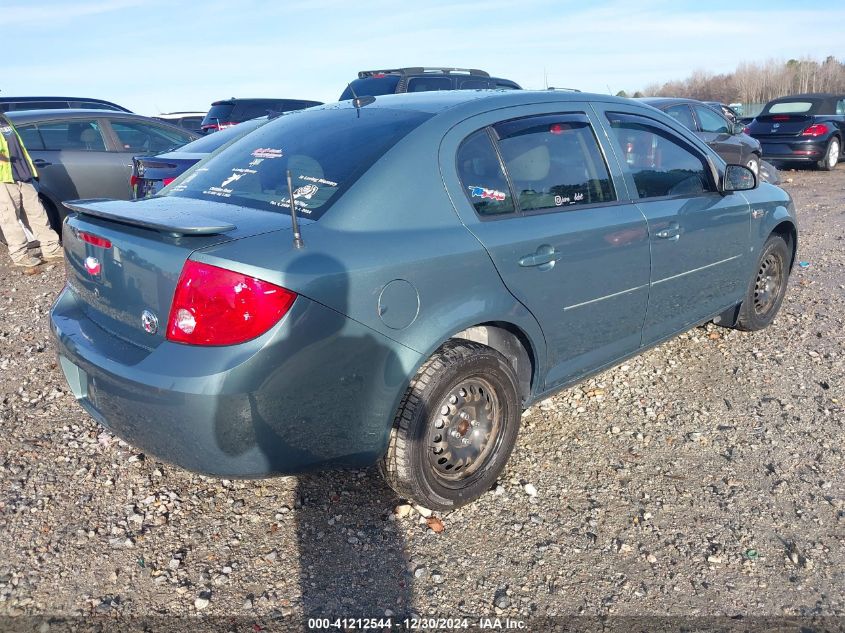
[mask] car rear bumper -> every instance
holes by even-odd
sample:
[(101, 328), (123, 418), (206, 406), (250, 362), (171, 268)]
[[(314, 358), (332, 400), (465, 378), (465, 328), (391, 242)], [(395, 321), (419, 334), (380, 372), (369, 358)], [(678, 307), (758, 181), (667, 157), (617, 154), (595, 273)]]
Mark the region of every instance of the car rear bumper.
[(407, 383), (407, 374), (418, 363), (420, 355), (315, 302), (300, 296), (284, 319), (263, 336), (236, 347), (198, 347), (165, 342), (152, 350), (139, 348), (108, 333), (87, 318), (75, 293), (66, 287), (51, 311), (51, 328), (56, 339), (61, 367), (77, 400), (94, 419), (140, 450), (189, 470), (217, 476), (250, 478), (278, 474), (292, 474), (324, 467), (370, 465), (385, 451), (394, 413)]
[(795, 141), (765, 141), (761, 141), (762, 151), (762, 159), (769, 160), (815, 162), (822, 159), (827, 149), (827, 140)]

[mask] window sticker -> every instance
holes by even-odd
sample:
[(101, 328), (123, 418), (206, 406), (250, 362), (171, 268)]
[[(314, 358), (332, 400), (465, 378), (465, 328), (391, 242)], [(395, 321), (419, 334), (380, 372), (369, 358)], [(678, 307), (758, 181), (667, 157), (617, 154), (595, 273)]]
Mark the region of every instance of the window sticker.
[(565, 204), (574, 204), (578, 202), (583, 201), (584, 197), (584, 193), (575, 193), (572, 197), (566, 196), (555, 195), (554, 200), (556, 206), (561, 206)]
[(256, 148), (251, 154), (253, 158), (260, 159), (271, 159), (282, 158), (284, 155), (283, 150), (279, 149), (269, 148)]
[(497, 201), (504, 201), (508, 195), (504, 192), (479, 186), (468, 186), (472, 198), (479, 197), (483, 199), (491, 199)]
[(322, 178), (318, 178), (311, 176), (303, 175), (299, 175), (298, 178), (302, 180), (320, 185), (323, 185), (331, 187), (336, 187), (338, 183)]
[(232, 168), (232, 174), (221, 183), (220, 188), (226, 188), (230, 184), (238, 180), (246, 175), (255, 174), (258, 172), (254, 169), (238, 168)]
[(316, 185), (312, 184), (308, 184), (298, 188), (293, 191), (293, 196), (295, 200), (301, 198), (309, 200), (316, 194), (319, 189)]

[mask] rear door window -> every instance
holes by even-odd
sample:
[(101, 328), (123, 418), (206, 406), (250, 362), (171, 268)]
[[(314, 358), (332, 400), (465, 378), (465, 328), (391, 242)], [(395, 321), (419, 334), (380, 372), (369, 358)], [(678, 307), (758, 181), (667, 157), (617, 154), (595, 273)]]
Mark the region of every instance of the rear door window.
[(468, 199), (480, 216), (495, 216), (512, 213), (515, 209), (510, 189), (502, 167), (501, 161), (493, 144), (487, 127), (474, 133), (465, 139), (459, 149), (456, 157), (458, 174)]
[(179, 130), (161, 127), (143, 122), (110, 120), (112, 129), (118, 140), (120, 151), (152, 154), (166, 152), (181, 146), (193, 139), (190, 135)]
[(459, 79), (459, 89), (487, 89), (491, 88), (491, 84), (490, 80), (484, 79), (478, 79), (474, 78), (472, 79)]
[(694, 106), (695, 113), (699, 121), (701, 131), (710, 133), (725, 134), (729, 133), (728, 123), (724, 118), (714, 111), (707, 107), (701, 106)]
[(611, 136), (630, 171), (640, 199), (673, 196), (692, 196), (716, 191), (705, 158), (678, 136), (644, 117), (608, 112), (608, 117), (612, 132)]
[(44, 149), (49, 150), (102, 151), (106, 151), (106, 146), (99, 122), (95, 119), (74, 119), (63, 121), (53, 121), (36, 124), (40, 135), (43, 143)]
[(695, 130), (696, 128), (695, 122), (693, 118), (691, 110), (687, 104), (683, 103), (666, 108), (664, 112), (684, 126), (691, 130)]
[(28, 151), (41, 150), (45, 149), (41, 136), (35, 124), (25, 125), (15, 127), (22, 141), (24, 146)]
[(498, 137), (498, 145), (517, 200), (518, 209), (528, 211), (612, 202), (616, 199), (608, 169), (589, 121), (585, 114), (563, 114), (532, 117), (500, 123), (493, 127)]

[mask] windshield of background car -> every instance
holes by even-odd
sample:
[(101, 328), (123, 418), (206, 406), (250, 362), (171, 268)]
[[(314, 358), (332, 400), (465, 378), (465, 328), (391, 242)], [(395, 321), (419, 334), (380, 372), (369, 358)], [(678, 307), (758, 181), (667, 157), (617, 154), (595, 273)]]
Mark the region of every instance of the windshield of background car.
[(379, 96), (389, 94), (394, 94), (400, 79), (399, 75), (381, 75), (383, 76), (368, 77), (357, 79), (351, 82), (343, 92), (339, 99), (341, 101), (354, 98), (354, 96)]
[(296, 111), (279, 117), (221, 150), (171, 185), (166, 195), (203, 199), (270, 211), (289, 213), (290, 199), (286, 173), (291, 170), (293, 195), (299, 213), (304, 217), (317, 219), (377, 160), (402, 138), (433, 115), (424, 112), (373, 108), (333, 108), (320, 110)]
[(808, 101), (788, 101), (790, 102), (771, 103), (763, 114), (803, 114), (810, 113), (816, 103)]
[(268, 119), (263, 117), (239, 124), (200, 138), (179, 148), (179, 153), (210, 153), (230, 141), (248, 133), (266, 123)]

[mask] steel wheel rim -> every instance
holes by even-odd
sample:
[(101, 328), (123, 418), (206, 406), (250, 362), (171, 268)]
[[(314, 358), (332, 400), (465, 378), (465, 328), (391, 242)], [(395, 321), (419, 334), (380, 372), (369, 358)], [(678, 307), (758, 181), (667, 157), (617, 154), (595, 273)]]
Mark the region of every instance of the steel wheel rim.
[(839, 146), (838, 141), (834, 139), (831, 143), (828, 154), (828, 166), (833, 167), (838, 163), (839, 150)]
[(754, 297), (754, 306), (756, 315), (765, 315), (773, 308), (779, 296), (783, 282), (783, 275), (784, 269), (782, 259), (775, 253), (770, 253), (762, 260), (756, 279)]
[(429, 461), (437, 477), (449, 484), (467, 479), (480, 470), (487, 462), (501, 436), (502, 418), (502, 407), (495, 390), (486, 379), (476, 376), (461, 381), (450, 389), (439, 404), (432, 417), (428, 431), (428, 447)]

